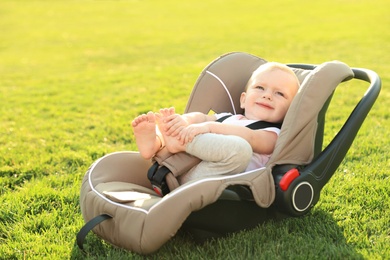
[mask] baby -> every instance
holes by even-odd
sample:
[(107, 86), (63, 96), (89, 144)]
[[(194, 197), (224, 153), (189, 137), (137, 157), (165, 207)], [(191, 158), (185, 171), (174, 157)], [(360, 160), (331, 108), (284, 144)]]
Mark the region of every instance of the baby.
[(197, 112), (180, 115), (175, 113), (174, 108), (161, 109), (157, 115), (151, 112), (136, 117), (132, 123), (137, 145), (141, 155), (147, 159), (151, 159), (165, 144), (170, 153), (186, 152), (199, 158), (203, 161), (178, 179), (180, 183), (208, 176), (237, 173), (262, 167), (266, 164), (274, 149), (280, 129), (273, 127), (252, 130), (246, 126), (258, 121), (264, 121), (272, 123), (282, 123), (289, 107), (299, 87), (299, 82), (293, 71), (285, 65), (274, 62), (267, 62), (254, 71), (246, 86), (245, 90), (240, 97), (240, 106), (245, 112), (241, 115), (232, 115), (221, 123), (215, 121), (224, 116), (228, 113), (209, 115)]

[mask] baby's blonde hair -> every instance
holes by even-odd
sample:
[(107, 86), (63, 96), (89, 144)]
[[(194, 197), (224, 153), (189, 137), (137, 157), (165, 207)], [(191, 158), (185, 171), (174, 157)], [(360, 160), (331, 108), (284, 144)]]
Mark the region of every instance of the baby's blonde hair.
[(246, 91), (248, 87), (249, 87), (259, 74), (266, 71), (270, 71), (279, 69), (280, 70), (288, 73), (293, 76), (296, 80), (297, 89), (299, 88), (300, 84), (299, 80), (296, 75), (291, 68), (284, 64), (277, 62), (268, 62), (259, 66), (252, 74), (245, 87), (245, 91)]

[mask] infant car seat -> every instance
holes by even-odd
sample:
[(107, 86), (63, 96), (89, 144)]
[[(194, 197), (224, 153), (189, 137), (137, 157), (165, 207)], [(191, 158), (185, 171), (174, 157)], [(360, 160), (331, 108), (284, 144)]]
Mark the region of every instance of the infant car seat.
[[(138, 152), (125, 151), (108, 154), (94, 162), (86, 173), (82, 183), (80, 198), (80, 204), (83, 217), (86, 223), (77, 235), (77, 243), (82, 250), (86, 234), (91, 230), (100, 237), (113, 245), (142, 254), (148, 254), (157, 250), (182, 228), (197, 234), (209, 234), (218, 235), (253, 227), (267, 219), (282, 216), (300, 216), (306, 214), (318, 202), (321, 190), (342, 162), (360, 127), (379, 94), (381, 84), (378, 75), (371, 70), (354, 68), (352, 69), (342, 62), (332, 61), (317, 66), (302, 64), (290, 64), (300, 81), (301, 86), (287, 113), (273, 154), (265, 167), (255, 170), (232, 175), (211, 177), (186, 183), (163, 197), (156, 195), (147, 177), (147, 172), (153, 163), (141, 157)], [(238, 52), (222, 55), (208, 65), (199, 76), (188, 102), (185, 112), (222, 113), (220, 112), (242, 113), (239, 103), (240, 95), (253, 71), (266, 61), (250, 54)], [(323, 142), (325, 114), (336, 86), (341, 82), (353, 78), (370, 82), (369, 88), (334, 139), (323, 149)]]

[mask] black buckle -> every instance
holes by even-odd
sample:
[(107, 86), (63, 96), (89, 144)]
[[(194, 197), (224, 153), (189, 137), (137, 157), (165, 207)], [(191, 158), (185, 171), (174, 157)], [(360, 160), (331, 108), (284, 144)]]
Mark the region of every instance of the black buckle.
[(170, 173), (170, 171), (167, 167), (159, 165), (156, 161), (149, 169), (147, 175), (147, 176), (151, 183), (154, 191), (159, 195), (162, 197), (169, 193), (170, 191), (165, 178), (168, 173)]

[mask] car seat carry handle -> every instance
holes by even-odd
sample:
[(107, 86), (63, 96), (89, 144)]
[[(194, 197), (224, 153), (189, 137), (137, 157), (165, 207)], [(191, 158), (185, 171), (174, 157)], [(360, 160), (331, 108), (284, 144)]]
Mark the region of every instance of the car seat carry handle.
[(107, 214), (102, 214), (95, 217), (86, 223), (80, 230), (77, 235), (76, 240), (78, 246), (83, 252), (84, 250), (83, 245), (86, 237), (89, 232), (90, 231), (97, 225), (106, 220), (111, 218), (113, 217)]
[(321, 183), (321, 188), (326, 184), (343, 160), (359, 130), (377, 98), (381, 88), (381, 81), (378, 75), (374, 72), (370, 70), (353, 68), (354, 78), (369, 82), (370, 86), (364, 95), (358, 103), (339, 132), (325, 149), (320, 153), (318, 157), (307, 166), (304, 169), (301, 173), (314, 174), (316, 179)]
[[(321, 184), (321, 188), (326, 184), (341, 163), (348, 151), (361, 126), (376, 100), (381, 90), (381, 80), (377, 73), (369, 69), (357, 68), (351, 68), (354, 74), (354, 78), (368, 82), (370, 84), (366, 92), (354, 109), (338, 133), (322, 152), (309, 164), (300, 169), (301, 175), (310, 174), (314, 176), (317, 181)], [(315, 65), (305, 64), (289, 64), (290, 67), (312, 70), (316, 67)]]
[[(375, 72), (365, 69), (356, 69), (351, 69), (354, 73), (354, 78), (369, 82), (370, 86), (364, 95), (358, 103), (338, 133), (322, 152), (315, 157), (312, 162), (305, 166), (298, 167), (286, 165), (287, 171), (284, 171), (281, 166), (280, 172), (274, 175), (276, 183), (278, 187), (275, 202), (282, 211), (294, 216), (299, 216), (305, 214), (313, 206), (318, 202), (321, 190), (333, 175), (343, 160), (366, 117), (371, 109), (379, 94), (381, 87), (381, 81), (379, 77)], [(287, 179), (289, 188), (287, 189), (282, 187)], [(282, 180), (285, 175), (287, 175), (283, 181)]]

